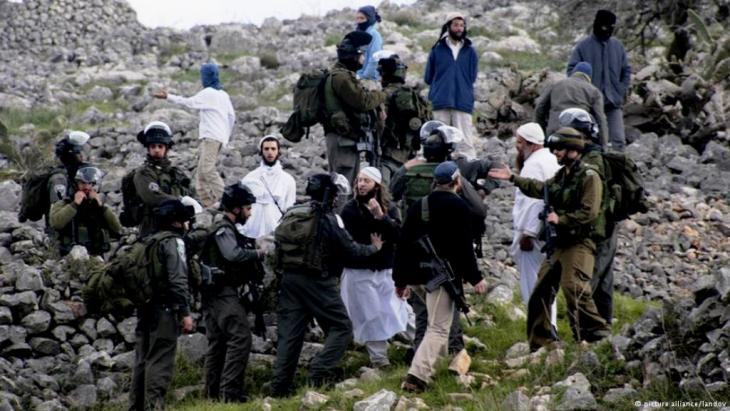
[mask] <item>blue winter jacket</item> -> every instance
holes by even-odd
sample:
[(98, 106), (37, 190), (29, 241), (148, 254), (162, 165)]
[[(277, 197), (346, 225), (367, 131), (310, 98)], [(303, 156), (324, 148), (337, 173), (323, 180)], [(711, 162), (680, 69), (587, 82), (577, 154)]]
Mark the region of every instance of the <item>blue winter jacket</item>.
[(380, 76), (377, 70), (378, 62), (374, 60), (373, 54), (383, 49), (383, 41), (381, 35), (376, 29), (376, 24), (373, 24), (367, 28), (366, 32), (372, 36), (372, 39), (366, 50), (363, 67), (356, 72), (360, 79), (380, 80)]
[(621, 42), (612, 36), (606, 41), (601, 41), (592, 34), (579, 42), (575, 47), (570, 58), (567, 69), (568, 75), (572, 74), (575, 65), (582, 61), (590, 63), (593, 69), (592, 82), (603, 94), (605, 107), (609, 109), (621, 107), (630, 84), (631, 69), (629, 64), (627, 55)]
[(472, 114), (474, 107), (474, 83), (477, 77), (478, 65), (478, 56), (469, 39), (464, 39), (464, 43), (455, 61), (452, 51), (446, 42), (446, 38), (441, 38), (431, 50), (429, 56), (424, 75), (424, 82), (430, 86), (429, 95), (433, 110), (452, 109)]

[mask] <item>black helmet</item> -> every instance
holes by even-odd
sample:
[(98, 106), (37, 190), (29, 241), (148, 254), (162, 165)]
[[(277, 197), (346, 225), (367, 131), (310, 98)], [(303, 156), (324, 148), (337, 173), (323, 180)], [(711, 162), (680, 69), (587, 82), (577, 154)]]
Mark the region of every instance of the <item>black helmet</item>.
[(169, 200), (165, 201), (159, 206), (154, 209), (154, 216), (158, 219), (158, 223), (164, 225), (168, 225), (174, 222), (186, 222), (192, 220), (195, 215), (195, 210), (193, 206), (183, 204), (183, 201), (179, 200)]
[(348, 33), (338, 45), (337, 50), (338, 60), (344, 60), (353, 59), (364, 53), (365, 50), (372, 40), (372, 36), (366, 32), (360, 31), (354, 31), (349, 33)]
[(69, 157), (69, 156), (78, 154), (82, 152), (84, 146), (91, 137), (86, 133), (81, 131), (71, 131), (68, 136), (56, 143), (55, 148), (55, 154), (57, 158), (63, 160)]
[(390, 56), (378, 58), (377, 52), (375, 58), (378, 62), (378, 66), (377, 69), (381, 76), (386, 79), (398, 80), (404, 82), (406, 77), (407, 65), (405, 65), (397, 54), (391, 54)]
[(570, 108), (562, 111), (559, 115), (559, 123), (561, 127), (569, 127), (579, 131), (586, 137), (587, 137), (594, 141), (599, 141), (599, 130), (596, 123), (588, 112), (579, 108)]
[(75, 175), (74, 181), (78, 182), (78, 181), (94, 185), (98, 185), (102, 177), (103, 173), (97, 168), (91, 165), (86, 164), (79, 167)]
[(325, 174), (327, 173), (319, 173), (308, 178), (305, 193), (310, 196), (312, 200), (319, 201), (324, 201), (326, 194), (329, 201), (333, 201), (337, 195), (345, 195), (350, 194), (350, 186), (348, 181), (343, 175), (335, 173)]
[(581, 151), (585, 148), (585, 144), (582, 133), (573, 128), (567, 127), (562, 127), (556, 131), (556, 132), (549, 136), (545, 143), (545, 147), (552, 150), (554, 149), (559, 150), (563, 149)]
[(173, 147), (172, 134), (170, 127), (162, 121), (153, 121), (146, 126), (144, 130), (137, 134), (137, 140), (147, 148), (150, 144), (163, 144), (169, 147)]
[(224, 190), (221, 201), (221, 208), (229, 211), (245, 205), (250, 205), (256, 202), (256, 198), (249, 188), (239, 182), (228, 186)]

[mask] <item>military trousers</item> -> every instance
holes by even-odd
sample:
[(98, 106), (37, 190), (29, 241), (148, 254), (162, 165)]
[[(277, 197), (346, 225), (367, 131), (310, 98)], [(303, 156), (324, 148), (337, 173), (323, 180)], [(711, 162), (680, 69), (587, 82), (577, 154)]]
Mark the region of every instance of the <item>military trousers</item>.
[(207, 208), (212, 207), (216, 202), (220, 201), (224, 188), (224, 182), (216, 166), (219, 154), (222, 146), (221, 142), (208, 138), (204, 138), (200, 140), (199, 149), (199, 159), (196, 174), (196, 194), (202, 205)]
[(243, 399), (244, 377), (251, 349), (252, 338), (246, 311), (241, 302), (236, 289), (229, 287), (224, 287), (221, 291), (212, 295), (206, 294), (203, 299), (203, 313), (208, 343), (208, 349), (205, 360), (205, 385), (207, 397), (215, 399), (221, 398), (227, 401), (238, 401)]
[[(425, 334), (428, 326), (428, 316), (427, 305), (420, 295), (414, 292), (410, 296), (408, 301), (413, 309), (415, 316), (415, 335), (413, 341), (413, 350), (416, 351), (423, 340)], [(449, 329), (448, 342), (448, 353), (453, 354), (458, 353), (464, 348), (463, 331), (460, 324), (460, 311), (454, 310), (452, 321)]]
[(429, 384), (435, 372), (435, 366), (438, 359), (445, 357), (448, 353), (449, 330), (454, 322), (454, 312), (457, 311), (453, 300), (444, 287), (440, 287), (432, 292), (427, 292), (423, 286), (413, 286), (412, 291), (425, 301), (427, 316), (427, 327), (423, 338), (416, 351), (410, 367), (408, 373)]
[(613, 272), (613, 262), (617, 249), (617, 230), (612, 229), (609, 237), (597, 243), (597, 247), (595, 261), (595, 266), (591, 280), (591, 284), (593, 295), (593, 299), (599, 314), (610, 326), (613, 318), (613, 285), (614, 281)]
[(167, 309), (159, 307), (145, 307), (140, 310), (136, 331), (135, 360), (129, 399), (130, 405), (129, 409), (136, 411), (164, 410), (166, 394), (173, 375), (177, 343), (177, 339), (181, 332), (180, 322), (176, 313)]
[(331, 132), (326, 134), (325, 138), (326, 142), (326, 154), (328, 162), (329, 171), (341, 174), (347, 178), (352, 188), (360, 169), (360, 156), (355, 141)]
[(283, 396), (290, 394), (293, 390), (292, 383), (301, 352), (308, 323), (314, 317), (325, 332), (324, 348), (314, 357), (309, 365), (309, 379), (311, 384), (317, 386), (328, 382), (333, 378), (335, 367), (344, 354), (353, 337), (352, 326), (338, 288), (337, 278), (333, 277), (324, 278), (298, 274), (284, 273), (280, 281), (279, 290), (277, 356), (274, 367), (274, 374), (271, 386), (272, 395)]
[(552, 256), (544, 261), (538, 274), (538, 280), (528, 302), (527, 334), (531, 349), (535, 350), (552, 342), (558, 340), (557, 333), (550, 321), (550, 308), (556, 297), (558, 290), (562, 289), (565, 297), (570, 325), (576, 340), (596, 341), (609, 335), (609, 329), (605, 321), (599, 314), (593, 300), (590, 282), (594, 267), (594, 257), (593, 250), (584, 244), (577, 244), (572, 246), (557, 249)]

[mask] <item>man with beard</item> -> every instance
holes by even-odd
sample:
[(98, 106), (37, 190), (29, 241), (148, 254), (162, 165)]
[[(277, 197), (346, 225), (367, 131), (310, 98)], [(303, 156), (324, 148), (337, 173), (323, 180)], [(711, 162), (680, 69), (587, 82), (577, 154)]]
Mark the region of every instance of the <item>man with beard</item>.
[(173, 145), (171, 130), (167, 124), (159, 121), (153, 121), (146, 126), (144, 130), (137, 135), (137, 140), (147, 149), (147, 158), (144, 165), (134, 172), (133, 182), (136, 193), (143, 204), (141, 220), (139, 227), (139, 237), (144, 237), (156, 231), (156, 223), (153, 210), (165, 201), (179, 199), (189, 195), (190, 179), (178, 168), (172, 165), (167, 156), (170, 149)]
[(296, 184), (294, 179), (289, 173), (285, 172), (279, 159), (281, 155), (279, 138), (268, 134), (259, 141), (259, 153), (262, 159), (260, 166), (246, 175), (240, 182), (251, 189), (256, 198), (256, 202), (252, 205), (252, 216), (247, 219), (242, 231), (247, 237), (256, 239), (272, 234), (285, 211), (294, 204), (296, 197)]
[[(510, 251), (520, 273), (520, 285), (523, 302), (527, 305), (531, 294), (537, 280), (537, 274), (540, 267), (545, 258), (545, 254), (541, 250), (543, 243), (538, 239), (541, 228), (540, 214), (544, 208), (544, 203), (542, 199), (530, 198), (523, 194), (521, 190), (515, 189), (515, 201), (512, 214), (514, 234)], [(552, 177), (560, 167), (555, 157), (548, 149), (544, 148), (544, 135), (541, 127), (536, 123), (528, 123), (521, 126), (516, 130), (517, 166), (521, 177), (544, 181)], [(556, 327), (556, 303), (552, 303), (550, 316), (552, 325)]]
[(155, 298), (137, 308), (138, 323), (135, 332), (135, 359), (129, 398), (130, 410), (140, 411), (153, 410), (161, 410), (165, 408), (165, 398), (174, 373), (177, 342), (181, 332), (191, 332), (193, 328), (193, 320), (189, 310), (191, 302), (188, 279), (188, 270), (185, 243), (182, 237), (189, 228), (189, 221), (195, 216), (195, 207), (176, 199), (164, 201), (153, 211), (159, 230), (150, 239), (150, 247), (154, 247), (151, 253), (150, 277), (155, 279), (154, 284)]
[(206, 392), (208, 397), (214, 399), (222, 398), (225, 402), (242, 402), (247, 399), (243, 393), (244, 375), (249, 356), (252, 338), (246, 311), (239, 296), (240, 289), (249, 279), (260, 277), (259, 267), (256, 263), (264, 253), (255, 249), (253, 240), (240, 234), (236, 228), (236, 224), (244, 224), (251, 214), (255, 197), (248, 188), (240, 183), (226, 187), (220, 202), (224, 217), (211, 228), (209, 236), (201, 253), (202, 260), (205, 266), (217, 271), (210, 284), (206, 284), (201, 293), (208, 345), (205, 364), (206, 374)]
[(324, 90), (326, 119), (323, 124), (325, 133), (327, 156), (330, 172), (344, 175), (352, 186), (359, 171), (362, 152), (364, 161), (372, 163), (376, 159), (378, 149), (375, 137), (377, 123), (383, 115), (379, 116), (376, 110), (384, 103), (386, 96), (383, 91), (367, 91), (356, 77), (355, 72), (363, 66), (365, 49), (372, 39), (368, 33), (356, 30), (346, 35), (337, 47), (338, 59), (325, 81)]
[(604, 109), (608, 125), (609, 141), (614, 150), (623, 151), (626, 144), (623, 117), (623, 103), (630, 84), (631, 69), (628, 62), (628, 58), (623, 45), (619, 40), (612, 36), (618, 16), (607, 10), (598, 10), (593, 25), (593, 34), (580, 41), (575, 47), (570, 58), (567, 69), (567, 74), (570, 75), (579, 62), (588, 62), (592, 67), (592, 83), (603, 93)]
[(566, 301), (569, 320), (576, 341), (595, 342), (610, 335), (609, 327), (599, 313), (593, 300), (590, 282), (594, 267), (595, 239), (603, 237), (605, 227), (602, 223), (602, 203), (604, 192), (604, 185), (598, 173), (593, 167), (582, 162), (581, 157), (585, 144), (580, 132), (571, 128), (562, 128), (548, 138), (548, 147), (558, 159), (558, 163), (563, 166), (555, 176), (544, 182), (514, 175), (508, 167), (492, 169), (488, 174), (493, 178), (512, 181), (525, 195), (535, 198), (543, 198), (543, 189), (547, 184), (550, 206), (554, 209), (546, 216), (546, 223), (554, 224), (557, 234), (554, 251), (543, 263), (538, 274), (538, 280), (531, 295), (528, 305), (527, 331), (530, 348), (534, 351), (559, 340), (556, 331), (550, 321), (550, 308), (559, 289), (562, 288)]
[(67, 255), (75, 245), (84, 246), (90, 255), (100, 255), (109, 250), (110, 244), (110, 236), (119, 237), (122, 230), (120, 222), (109, 206), (103, 204), (101, 197), (96, 190), (101, 177), (101, 171), (97, 168), (90, 165), (83, 165), (77, 170), (73, 184), (74, 192), (71, 198), (60, 200), (54, 203), (50, 211), (50, 225), (57, 233), (57, 240), (61, 257)]
[(207, 63), (202, 65), (200, 69), (201, 81), (204, 88), (194, 96), (188, 98), (167, 93), (164, 89), (155, 93), (154, 97), (167, 100), (200, 111), (199, 136), (199, 159), (196, 174), (196, 191), (204, 207), (208, 208), (213, 206), (215, 202), (219, 200), (223, 191), (224, 183), (217, 169), (216, 164), (221, 148), (227, 146), (235, 124), (235, 113), (229, 96), (222, 88), (219, 77), (219, 67), (213, 63)]
[(372, 256), (348, 259), (345, 263), (341, 281), (341, 295), (353, 326), (354, 341), (365, 345), (369, 355), (371, 364), (375, 369), (391, 365), (388, 358), (388, 339), (407, 329), (409, 314), (408, 305), (405, 300), (396, 297), (392, 273), (395, 246), (400, 230), (400, 215), (396, 206), (391, 201), (387, 189), (382, 183), (382, 176), (379, 170), (373, 167), (366, 167), (361, 170), (357, 179), (355, 197), (344, 206), (341, 215), (345, 227), (355, 241), (361, 244), (370, 244), (370, 234), (379, 233), (384, 241), (384, 247)]
[(466, 138), (456, 149), (453, 158), (464, 157), (468, 160), (476, 159), (475, 142), (475, 134), (472, 122), (472, 114), (474, 107), (474, 84), (477, 78), (478, 64), (478, 57), (470, 39), (467, 38), (466, 20), (463, 14), (457, 13), (450, 13), (443, 25), (439, 39), (431, 49), (424, 75), (424, 82), (430, 86), (429, 99), (432, 104), (434, 119), (460, 129)]

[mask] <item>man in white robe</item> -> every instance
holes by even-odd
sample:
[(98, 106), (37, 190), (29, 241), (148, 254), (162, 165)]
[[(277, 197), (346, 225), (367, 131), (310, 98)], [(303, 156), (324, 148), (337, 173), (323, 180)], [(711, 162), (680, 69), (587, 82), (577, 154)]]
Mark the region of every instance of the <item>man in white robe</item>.
[[(515, 189), (515, 201), (513, 211), (513, 223), (514, 231), (513, 240), (510, 250), (520, 272), (521, 297), (526, 305), (529, 299), (537, 280), (537, 274), (546, 255), (540, 251), (544, 243), (538, 239), (542, 226), (539, 216), (544, 207), (544, 201), (525, 196), (519, 189)], [(560, 167), (555, 156), (548, 149), (543, 147), (545, 137), (541, 127), (536, 123), (528, 123), (519, 127), (516, 131), (516, 145), (518, 152), (517, 165), (520, 170), (520, 176), (544, 181), (554, 176)], [(557, 328), (556, 316), (557, 312), (555, 302), (551, 308), (551, 323)]]
[(296, 187), (294, 178), (288, 173), (284, 171), (279, 160), (280, 154), (280, 143), (277, 137), (268, 134), (259, 141), (259, 153), (263, 159), (260, 166), (246, 175), (240, 182), (250, 189), (256, 197), (256, 203), (252, 205), (252, 215), (246, 222), (242, 229), (242, 233), (249, 238), (259, 239), (272, 234), (279, 222), (284, 212), (293, 205), (296, 199)]

